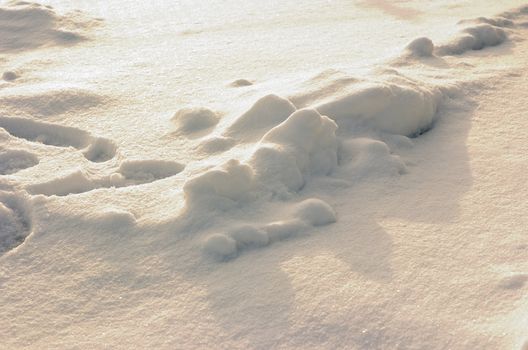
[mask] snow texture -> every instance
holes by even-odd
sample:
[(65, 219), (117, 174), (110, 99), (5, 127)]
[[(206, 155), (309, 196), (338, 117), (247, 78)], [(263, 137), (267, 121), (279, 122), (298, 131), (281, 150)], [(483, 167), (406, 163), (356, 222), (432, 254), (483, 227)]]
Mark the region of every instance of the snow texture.
[(26, 197), (24, 194), (0, 191), (0, 256), (10, 250), (21, 244), (31, 232), (32, 226), (30, 215), (30, 206)]
[(5, 175), (12, 174), (24, 169), (32, 167), (38, 164), (39, 160), (37, 156), (27, 151), (23, 150), (11, 149), (6, 150), (0, 150), (0, 175)]
[(329, 117), (336, 121), (340, 128), (349, 129), (361, 126), (365, 126), (393, 134), (408, 136), (415, 136), (429, 129), (434, 121), (437, 111), (437, 107), (441, 97), (440, 93), (425, 86), (419, 86), (412, 84), (380, 83), (376, 84), (367, 84), (346, 95), (320, 105), (316, 108), (320, 113)]
[(189, 133), (193, 133), (204, 130), (204, 129), (208, 129), (216, 125), (220, 119), (220, 115), (212, 110), (205, 108), (200, 107), (196, 108), (185, 108), (180, 110), (175, 114), (171, 120), (176, 124), (177, 130), (185, 134)]
[(274, 95), (266, 95), (255, 102), (251, 108), (235, 120), (235, 121), (226, 131), (225, 136), (231, 137), (243, 142), (256, 141), (269, 130), (275, 126), (281, 123), (296, 110), (295, 106), (287, 99)]
[(426, 37), (422, 37), (414, 40), (406, 46), (406, 50), (408, 51), (410, 55), (418, 57), (429, 57), (433, 56), (434, 46), (432, 40)]
[(450, 55), (460, 55), (471, 50), (481, 50), (485, 48), (499, 45), (506, 41), (508, 36), (504, 29), (490, 24), (480, 24), (475, 26), (466, 28), (462, 30), (457, 38), (447, 44), (438, 46), (436, 49), (436, 54), (441, 56)]
[(336, 214), (332, 207), (327, 203), (319, 199), (309, 199), (302, 202), (297, 206), (296, 211), (296, 215), (302, 220), (313, 226), (321, 226), (333, 223), (337, 221)]
[[(60, 14), (53, 7), (19, 1), (0, 7), (0, 62), (3, 72), (0, 89), (0, 241), (0, 319), (9, 321), (0, 331), (5, 348), (82, 347), (163, 348), (322, 348), (527, 349), (525, 306), (521, 301), (528, 282), (525, 260), (526, 193), (523, 181), (526, 165), (525, 91), (527, 46), (523, 39), (528, 5), (496, 16), (460, 21), (457, 35), (438, 45), (425, 35), (445, 30), (454, 7), (438, 3), (371, 1), (363, 10), (372, 23), (346, 11), (358, 4), (302, 2), (269, 5), (250, 2), (227, 8), (223, 2), (208, 1), (205, 11), (199, 1), (187, 9), (183, 3), (147, 14), (145, 2), (132, 2), (130, 11), (111, 16), (100, 41), (68, 48), (86, 41), (99, 20), (88, 20), (79, 12)], [(390, 48), (400, 55), (364, 68), (351, 65), (373, 59)], [(366, 23), (381, 25), (370, 46), (361, 32)], [(181, 109), (167, 122), (176, 89)], [(125, 10), (119, 2), (109, 1), (106, 14)], [(234, 56), (232, 68), (210, 70)], [(431, 17), (439, 7), (450, 15), (441, 20)], [(512, 45), (480, 53), (472, 53), (510, 41)], [(256, 33), (246, 37), (247, 22)], [(481, 11), (461, 2), (465, 11)], [(220, 112), (199, 105), (219, 106)], [(308, 46), (296, 32), (311, 40)]]
[(113, 141), (91, 135), (87, 132), (77, 128), (58, 125), (50, 123), (35, 121), (30, 119), (14, 117), (0, 117), (0, 127), (5, 129), (8, 133), (17, 138), (24, 139), (31, 142), (36, 142), (51, 146), (60, 147), (72, 147), (82, 151), (88, 160), (95, 162), (104, 162), (114, 157), (116, 151), (116, 147)]

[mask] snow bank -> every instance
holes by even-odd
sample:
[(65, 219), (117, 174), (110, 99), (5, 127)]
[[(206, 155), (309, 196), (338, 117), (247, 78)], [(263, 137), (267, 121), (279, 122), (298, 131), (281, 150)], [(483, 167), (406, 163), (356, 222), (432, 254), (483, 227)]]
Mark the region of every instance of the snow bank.
[(345, 130), (360, 127), (368, 127), (389, 133), (410, 136), (417, 135), (431, 127), (434, 120), (441, 95), (434, 91), (423, 86), (399, 84), (389, 82), (385, 83), (361, 84), (352, 92), (344, 96), (333, 99), (316, 107), (320, 113), (329, 117), (336, 121), (340, 128)]
[(482, 24), (471, 27), (469, 27), (461, 31), (459, 36), (449, 43), (436, 47), (436, 54), (441, 56), (448, 55), (459, 55), (471, 50), (480, 50), (492, 46), (496, 46), (507, 40), (507, 34), (504, 29), (488, 24)]
[(200, 107), (195, 108), (184, 108), (177, 111), (171, 120), (176, 126), (178, 131), (185, 133), (193, 133), (207, 129), (211, 128), (217, 124), (220, 119), (220, 115), (218, 113), (206, 108)]
[(20, 1), (8, 6), (0, 7), (0, 52), (14, 52), (37, 48), (42, 46), (61, 45), (63, 46), (77, 43), (86, 39), (81, 30), (93, 25), (84, 20), (80, 19), (78, 14), (74, 15), (62, 16), (56, 13), (53, 8), (34, 3)]
[(296, 110), (295, 106), (287, 99), (272, 94), (261, 98), (247, 111), (242, 115), (236, 119), (234, 123), (226, 130), (225, 136), (231, 137), (244, 142), (256, 141), (269, 130), (283, 121)]
[(0, 150), (0, 175), (12, 174), (20, 170), (28, 168), (36, 165), (40, 162), (37, 156), (31, 153), (24, 150), (12, 149), (8, 150)]
[(30, 206), (24, 195), (16, 193), (0, 191), (0, 255), (22, 243), (31, 231)]

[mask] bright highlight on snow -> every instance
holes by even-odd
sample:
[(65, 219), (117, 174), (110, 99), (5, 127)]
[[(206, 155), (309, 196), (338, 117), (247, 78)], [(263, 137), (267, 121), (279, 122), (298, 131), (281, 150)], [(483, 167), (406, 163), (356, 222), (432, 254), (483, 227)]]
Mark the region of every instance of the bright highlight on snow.
[(527, 144), (528, 4), (513, 0), (484, 5), (478, 1), (286, 1), (276, 3), (214, 0), (145, 2), (44, 0), (40, 3), (17, 1), (0, 2), (0, 282), (0, 338), (7, 349), (77, 348), (242, 349), (528, 349), (526, 175), (528, 169)]

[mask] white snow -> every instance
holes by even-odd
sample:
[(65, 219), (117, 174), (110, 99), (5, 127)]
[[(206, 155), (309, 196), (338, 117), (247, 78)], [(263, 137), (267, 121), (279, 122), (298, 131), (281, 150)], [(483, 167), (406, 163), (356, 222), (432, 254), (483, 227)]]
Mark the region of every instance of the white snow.
[(336, 222), (336, 214), (331, 206), (327, 203), (321, 200), (317, 199), (309, 199), (302, 202), (298, 205), (296, 209), (296, 213), (299, 218), (312, 225), (317, 226), (321, 226)]
[(520, 0), (483, 3), (479, 1), (325, 1), (321, 0), (266, 2), (231, 0), (163, 1), (89, 1), (42, 0), (41, 4), (25, 2), (0, 2), (0, 301), (0, 338), (5, 349), (79, 348), (240, 349), (524, 349), (528, 347), (526, 232), (528, 150), (526, 120), (528, 83), (527, 5)]
[(10, 7), (4, 7), (0, 9), (0, 23), (2, 23), (0, 39), (0, 52), (21, 51), (49, 45), (70, 45), (86, 39), (83, 35), (71, 30), (77, 30), (89, 24), (77, 20), (73, 17), (65, 17), (56, 13), (53, 8), (34, 3), (20, 1), (18, 2), (12, 2)]
[(217, 124), (219, 120), (220, 116), (215, 112), (203, 107), (196, 108), (184, 108), (180, 110), (175, 114), (171, 120), (176, 124), (178, 130), (184, 133), (192, 133), (206, 129), (210, 128)]
[(296, 110), (295, 106), (289, 101), (276, 95), (266, 95), (255, 102), (251, 108), (239, 117), (236, 120), (226, 131), (226, 136), (234, 138), (243, 141), (256, 141), (264, 134), (273, 127), (281, 123), (291, 114)]
[(316, 108), (319, 112), (335, 120), (346, 129), (354, 128), (364, 125), (390, 133), (408, 136), (416, 135), (428, 129), (433, 122), (437, 111), (437, 106), (439, 102), (440, 94), (434, 90), (418, 86), (411, 82), (407, 85), (403, 85), (391, 83), (373, 84), (366, 84), (351, 93), (322, 104)]
[(476, 26), (465, 28), (456, 39), (449, 43), (438, 47), (437, 51), (439, 55), (458, 55), (470, 50), (480, 50), (487, 47), (499, 45), (507, 39), (507, 33), (501, 28), (488, 24), (481, 24)]

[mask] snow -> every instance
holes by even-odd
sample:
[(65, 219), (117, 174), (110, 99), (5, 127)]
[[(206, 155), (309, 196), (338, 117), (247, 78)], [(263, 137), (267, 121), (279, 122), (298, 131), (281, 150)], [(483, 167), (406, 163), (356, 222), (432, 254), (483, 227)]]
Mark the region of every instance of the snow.
[(526, 109), (528, 46), (526, 39), (528, 8), (521, 0), (484, 3), (477, 1), (309, 1), (253, 2), (217, 0), (143, 2), (42, 0), (42, 4), (23, 2), (0, 3), (0, 177), (0, 304), (0, 337), (5, 348), (185, 348), (267, 349), (272, 348), (335, 349), (525, 349), (528, 345), (526, 236)]
[(188, 205), (191, 206), (195, 203), (201, 203), (201, 205), (223, 208), (237, 202), (249, 200), (253, 196), (252, 191), (254, 188), (254, 173), (251, 167), (236, 160), (232, 159), (225, 164), (225, 167), (208, 171), (198, 176), (187, 181), (183, 188)]
[(302, 220), (306, 222), (311, 225), (318, 226), (322, 226), (333, 223), (337, 221), (336, 214), (331, 206), (327, 203), (319, 199), (309, 199), (302, 202), (297, 206), (296, 211), (296, 215)]
[(192, 133), (213, 127), (218, 123), (220, 117), (217, 113), (206, 108), (200, 107), (195, 108), (185, 108), (180, 110), (175, 114), (171, 120), (176, 124), (178, 130), (184, 133)]
[(0, 21), (2, 24), (0, 44), (0, 51), (5, 52), (26, 50), (48, 45), (70, 45), (86, 39), (81, 34), (68, 30), (69, 28), (76, 29), (83, 26), (83, 22), (78, 22), (71, 18), (65, 17), (58, 14), (50, 7), (43, 6), (37, 3), (19, 2), (13, 2), (12, 6), (0, 8)]
[(477, 26), (465, 28), (455, 40), (448, 44), (439, 46), (437, 49), (438, 55), (458, 55), (470, 50), (481, 50), (487, 47), (499, 45), (507, 39), (507, 33), (501, 28), (488, 24), (481, 24)]
[(9, 71), (5, 71), (2, 75), (2, 79), (6, 81), (12, 81), (18, 78), (17, 74), (15, 72)]
[(18, 172), (18, 171), (35, 166), (39, 163), (38, 157), (31, 153), (24, 150), (10, 149), (6, 150), (0, 151), (0, 175), (6, 175)]
[(432, 40), (426, 37), (422, 37), (414, 40), (406, 46), (406, 49), (411, 55), (421, 57), (429, 57), (433, 55), (434, 47)]
[(0, 254), (1, 254), (14, 248), (21, 244), (30, 233), (31, 229), (30, 210), (24, 194), (14, 194), (0, 190)]
[(204, 248), (206, 252), (213, 254), (222, 259), (228, 258), (236, 253), (237, 247), (236, 242), (234, 239), (224, 235), (216, 234), (209, 237), (208, 238), (204, 245)]
[(291, 114), (296, 110), (295, 106), (289, 101), (276, 95), (266, 95), (255, 102), (251, 108), (242, 115), (236, 119), (234, 123), (227, 129), (226, 136), (234, 138), (243, 141), (256, 141), (264, 134), (273, 127), (281, 123)]
[(390, 83), (381, 84), (366, 84), (350, 94), (322, 104), (316, 108), (319, 112), (330, 117), (348, 129), (363, 125), (390, 133), (408, 136), (416, 135), (428, 129), (434, 121), (440, 97), (438, 93), (425, 87), (415, 86), (411, 82), (409, 86)]

